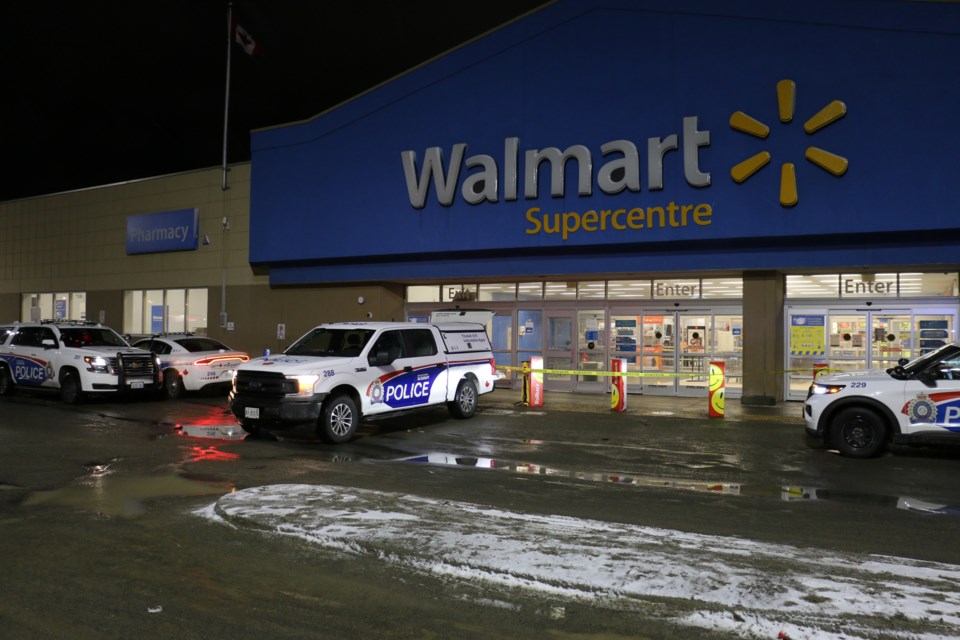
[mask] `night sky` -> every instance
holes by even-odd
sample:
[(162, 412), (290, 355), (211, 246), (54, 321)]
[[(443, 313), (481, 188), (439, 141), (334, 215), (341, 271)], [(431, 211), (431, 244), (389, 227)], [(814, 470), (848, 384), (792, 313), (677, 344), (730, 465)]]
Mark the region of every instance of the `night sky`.
[[(4, 153), (0, 201), (221, 165), (227, 48), (227, 1), (185, 0), (152, 3), (111, 1), (61, 2), (41, 1), (29, 3), (2, 3), (0, 21), (6, 33), (0, 40), (4, 86), (0, 118), (0, 140)], [(255, 40), (262, 54), (249, 57), (239, 45), (232, 45), (229, 162), (249, 160), (249, 130), (308, 118), (543, 4), (545, 0), (486, 0), (470, 3), (442, 0), (336, 3), (317, 0), (233, 0), (233, 17)]]

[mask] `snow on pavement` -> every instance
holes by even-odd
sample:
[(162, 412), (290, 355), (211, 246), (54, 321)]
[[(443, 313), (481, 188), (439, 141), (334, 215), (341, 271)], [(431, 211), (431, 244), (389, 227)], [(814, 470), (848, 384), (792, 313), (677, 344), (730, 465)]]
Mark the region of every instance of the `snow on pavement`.
[(928, 640), (960, 637), (960, 566), (864, 554), (850, 554), (762, 543), (742, 538), (704, 535), (650, 527), (507, 511), (468, 503), (344, 487), (294, 484), (257, 487), (226, 495), (197, 513), (241, 527), (248, 526), (300, 538), (330, 550), (378, 556), (382, 561), (433, 574), (546, 592), (554, 596), (604, 604), (670, 600), (676, 603), (678, 623), (721, 630), (743, 638), (775, 638), (781, 630), (795, 638), (896, 638)]

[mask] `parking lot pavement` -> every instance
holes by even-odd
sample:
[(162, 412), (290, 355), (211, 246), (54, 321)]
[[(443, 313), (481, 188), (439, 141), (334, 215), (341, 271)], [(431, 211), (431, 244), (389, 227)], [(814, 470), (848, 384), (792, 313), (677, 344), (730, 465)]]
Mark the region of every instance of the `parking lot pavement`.
[[(709, 418), (707, 397), (684, 397), (631, 394), (627, 398), (627, 407), (624, 413), (628, 415), (654, 415), (696, 418)], [(765, 420), (802, 424), (802, 402), (782, 402), (772, 406), (743, 406), (739, 398), (726, 397), (725, 402), (725, 416), (716, 420), (738, 421)], [(543, 407), (526, 407), (531, 411), (547, 411), (612, 412), (609, 393), (582, 393), (547, 391), (544, 395)], [(482, 396), (479, 403), (481, 410), (485, 407), (523, 407), (523, 395), (521, 390), (499, 388), (493, 392)]]

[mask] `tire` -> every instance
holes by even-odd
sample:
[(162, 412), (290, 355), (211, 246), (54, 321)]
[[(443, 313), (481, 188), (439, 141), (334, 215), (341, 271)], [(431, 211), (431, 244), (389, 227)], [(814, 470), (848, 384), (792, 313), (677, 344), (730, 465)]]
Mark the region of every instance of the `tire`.
[(259, 432), (261, 428), (257, 424), (247, 420), (240, 420), (239, 423), (241, 427), (246, 433), (251, 434), (255, 434)]
[(0, 396), (6, 396), (12, 394), (14, 391), (15, 386), (9, 369), (6, 365), (0, 365)]
[(476, 413), (478, 400), (478, 394), (476, 385), (471, 379), (462, 379), (458, 385), (455, 395), (454, 400), (448, 404), (448, 408), (452, 416), (459, 419), (466, 419), (471, 417)]
[(60, 398), (64, 403), (74, 405), (80, 403), (83, 399), (83, 393), (78, 374), (69, 371), (61, 374), (60, 385)]
[(854, 458), (867, 458), (876, 456), (885, 448), (886, 444), (888, 428), (884, 420), (875, 410), (865, 407), (850, 407), (840, 411), (831, 422), (831, 438), (834, 445), (842, 455)]
[(321, 413), (317, 430), (319, 436), (325, 441), (333, 444), (347, 442), (355, 435), (360, 417), (355, 402), (349, 395), (341, 394), (330, 399), (325, 403)]
[(185, 390), (181, 376), (175, 370), (169, 370), (164, 372), (164, 379), (163, 383), (165, 398), (173, 400), (183, 397)]

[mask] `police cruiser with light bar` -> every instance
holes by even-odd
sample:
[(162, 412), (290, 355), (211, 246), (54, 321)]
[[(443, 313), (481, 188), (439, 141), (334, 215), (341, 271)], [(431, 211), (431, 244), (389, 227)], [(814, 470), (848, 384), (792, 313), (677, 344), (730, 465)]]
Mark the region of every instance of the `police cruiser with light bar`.
[(495, 382), (503, 375), (497, 373), (488, 337), (482, 323), (448, 322), (433, 324), (358, 322), (320, 325), (303, 336), (282, 354), (254, 359), (237, 367), (230, 397), (230, 408), (245, 430), (288, 428), (297, 424), (312, 423), (321, 437), (331, 443), (345, 442), (353, 437), (361, 419), (394, 415), (400, 412), (445, 404), (454, 417), (469, 418), (476, 412), (478, 396), (494, 391)]
[(834, 447), (843, 455), (861, 458), (879, 455), (889, 443), (928, 445), (960, 445), (960, 344), (947, 344), (910, 362), (903, 358), (896, 367), (884, 370), (841, 372), (821, 376), (812, 383), (803, 410), (806, 433)]
[(58, 391), (63, 402), (72, 404), (80, 402), (87, 393), (109, 393), (158, 390), (162, 384), (162, 374), (156, 354), (132, 348), (123, 338), (110, 328), (96, 323), (71, 321), (45, 321), (38, 323), (12, 323), (0, 335), (0, 395), (9, 395), (18, 387)]

